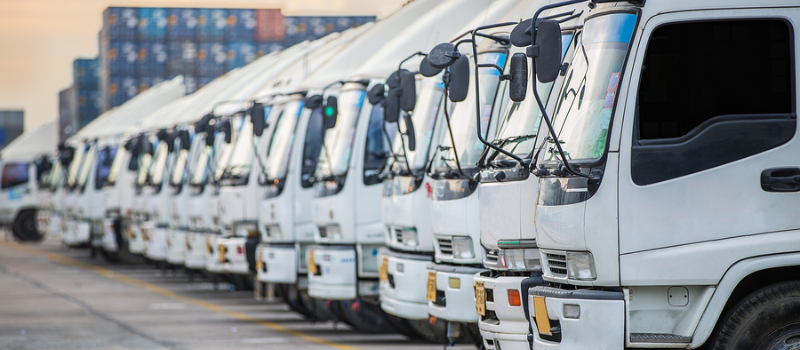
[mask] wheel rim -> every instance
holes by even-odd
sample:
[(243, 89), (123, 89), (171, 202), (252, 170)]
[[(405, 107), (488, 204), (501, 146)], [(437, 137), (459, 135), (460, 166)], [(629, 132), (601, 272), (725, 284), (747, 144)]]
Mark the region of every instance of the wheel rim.
[(778, 328), (767, 336), (758, 348), (758, 350), (800, 350), (800, 323), (794, 323)]

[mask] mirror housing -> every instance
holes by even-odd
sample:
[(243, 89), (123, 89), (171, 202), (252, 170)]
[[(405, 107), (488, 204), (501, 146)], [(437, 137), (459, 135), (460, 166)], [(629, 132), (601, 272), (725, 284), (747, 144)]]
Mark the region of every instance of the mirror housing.
[(397, 87), (390, 89), (386, 99), (386, 104), (384, 110), (384, 123), (394, 123), (398, 121), (400, 113), (400, 99), (402, 92), (402, 88)]
[(329, 96), (326, 100), (323, 110), (323, 114), (325, 118), (325, 125), (326, 129), (331, 129), (335, 127), (337, 121), (338, 113), (338, 98), (335, 96)]
[(255, 136), (261, 136), (266, 126), (265, 117), (264, 105), (258, 102), (254, 102), (249, 112), (250, 116), (250, 121), (253, 126), (253, 132)]
[(189, 130), (184, 129), (179, 131), (178, 136), (181, 142), (181, 148), (188, 151), (190, 149), (191, 145), (190, 135), (188, 131)]
[(142, 153), (153, 155), (154, 154), (154, 150), (148, 136), (145, 134), (140, 134), (139, 139), (139, 146), (141, 150)]
[(65, 146), (59, 153), (59, 159), (62, 165), (62, 167), (66, 168), (70, 164), (74, 157), (74, 153), (75, 151), (74, 147), (70, 146)]
[(307, 97), (304, 102), (304, 104), (305, 108), (312, 109), (310, 110), (316, 109), (322, 106), (323, 104), (323, 99), (322, 95), (314, 95)]
[(166, 141), (168, 149), (168, 153), (171, 153), (175, 151), (175, 141), (177, 138), (179, 131), (175, 130), (175, 131), (168, 133), (165, 141)]
[(160, 141), (167, 141), (169, 134), (166, 129), (160, 129), (156, 134), (157, 139)]
[(511, 80), (509, 84), (509, 96), (512, 101), (517, 102), (523, 101), (526, 97), (528, 78), (528, 64), (526, 55), (522, 53), (516, 53), (511, 57), (510, 66), (510, 70)]
[(415, 131), (412, 119), (410, 115), (407, 112), (403, 117), (405, 123), (407, 140), (408, 142), (408, 148), (411, 152), (416, 150), (416, 142)]
[(470, 69), (468, 57), (462, 55), (450, 67), (450, 80), (448, 86), (449, 99), (453, 102), (460, 102), (465, 100), (469, 89)]
[(427, 77), (431, 77), (435, 76), (441, 72), (443, 68), (434, 68), (430, 63), (427, 56), (425, 57), (424, 57), (420, 63), (419, 71), (423, 76)]
[(429, 64), (434, 68), (445, 68), (455, 63), (458, 58), (463, 57), (458, 51), (455, 44), (447, 42), (436, 45), (432, 50), (431, 50), (427, 57)]
[(538, 23), (535, 38), (535, 44), (527, 48), (527, 56), (533, 58), (535, 67), (536, 76), (539, 82), (546, 83), (554, 81), (557, 77), (560, 71), (561, 63), (561, 52), (562, 48), (561, 29), (559, 23), (554, 20), (543, 20)]
[(368, 100), (371, 105), (375, 105), (383, 101), (386, 97), (385, 84), (376, 84), (371, 88), (367, 94)]
[(417, 97), (416, 94), (416, 81), (415, 74), (405, 70), (400, 73), (400, 82), (401, 94), (399, 97), (399, 102), (400, 108), (404, 111), (409, 112), (413, 111), (415, 106)]
[(218, 126), (218, 130), (223, 133), (224, 137), (224, 140), (226, 144), (230, 144), (232, 141), (232, 127), (230, 119), (225, 119), (220, 122)]
[(526, 47), (532, 43), (532, 18), (530, 18), (520, 22), (517, 26), (515, 26), (510, 35), (510, 41), (513, 46), (518, 47)]

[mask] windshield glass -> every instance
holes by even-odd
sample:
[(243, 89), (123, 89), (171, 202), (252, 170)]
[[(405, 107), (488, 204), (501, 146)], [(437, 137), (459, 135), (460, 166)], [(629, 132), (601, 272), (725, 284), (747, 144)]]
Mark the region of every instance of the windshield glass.
[(253, 127), (252, 123), (247, 120), (242, 126), (235, 144), (232, 149), (232, 153), (227, 168), (228, 175), (239, 178), (248, 176), (254, 159), (254, 142)]
[(191, 184), (196, 185), (204, 184), (207, 179), (209, 171), (208, 170), (208, 165), (211, 155), (212, 147), (208, 146), (204, 142), (200, 145), (201, 149), (197, 154), (197, 158), (193, 163), (191, 178)]
[(136, 183), (138, 187), (144, 186), (145, 182), (146, 181), (153, 158), (151, 154), (144, 152), (139, 163), (139, 167), (137, 175)]
[[(242, 122), (243, 118), (232, 118), (231, 123), (231, 143), (226, 143), (225, 140), (224, 133), (217, 133), (215, 140), (215, 152), (214, 152), (216, 164), (212, 164), (214, 171), (214, 179), (216, 183), (220, 180), (225, 172), (227, 165), (233, 154), (233, 150), (239, 135), (239, 131), (242, 126)], [(249, 134), (252, 135), (252, 128), (251, 126)], [(250, 149), (253, 147), (250, 144)]]
[(123, 147), (117, 149), (114, 157), (113, 162), (109, 170), (107, 181), (111, 184), (115, 183), (117, 179), (125, 164), (125, 161), (128, 155), (128, 150)]
[(78, 186), (82, 188), (86, 185), (90, 174), (91, 167), (94, 162), (94, 159), (96, 155), (96, 146), (91, 146), (89, 150), (85, 153), (84, 158), (80, 170), (78, 180)]
[(158, 145), (154, 154), (152, 164), (150, 167), (149, 175), (150, 179), (150, 184), (154, 185), (158, 185), (162, 183), (163, 177), (165, 171), (168, 155), (168, 146), (165, 141), (161, 141)]
[(51, 190), (55, 191), (58, 186), (62, 173), (62, 166), (60, 161), (56, 160), (53, 163), (50, 173), (47, 178), (48, 186)]
[[(508, 104), (499, 121), (500, 125), (498, 129), (496, 144), (501, 148), (510, 153), (522, 158), (530, 156), (534, 147), (537, 133), (542, 119), (542, 113), (534, 96), (529, 95), (527, 98), (520, 102), (512, 102)], [(535, 79), (540, 97), (543, 103), (546, 104), (552, 90), (553, 83), (542, 83)], [(573, 38), (573, 33), (562, 35), (562, 60), (566, 53)], [(510, 159), (507, 155), (498, 152), (497, 159)]]
[(74, 186), (77, 179), (81, 164), (82, 164), (84, 154), (88, 146), (84, 144), (79, 144), (74, 147), (74, 153), (73, 158), (68, 168), (67, 186), (70, 187)]
[(304, 100), (293, 100), (288, 103), (279, 117), (274, 128), (274, 133), (270, 141), (266, 158), (265, 171), (267, 179), (280, 179), (284, 178), (288, 169), (288, 165), (295, 137), (296, 126), (304, 107)]
[[(636, 23), (636, 15), (628, 13), (616, 13), (593, 18), (587, 21), (582, 32), (578, 37), (578, 46), (565, 77), (565, 83), (561, 90), (554, 114), (554, 126), (565, 155), (569, 159), (595, 159), (601, 157), (605, 149), (610, 121), (621, 73), (631, 37)], [(548, 159), (553, 161), (558, 151), (550, 152)]]
[[(450, 115), (452, 130), (461, 167), (475, 166), (484, 148), (484, 144), (478, 139), (477, 134), (475, 94), (475, 86), (470, 78), (468, 94), (465, 100), (455, 104)], [(493, 68), (481, 68), (479, 72), (481, 116), (480, 131), (486, 138), (489, 127), (492, 110), (500, 80), (499, 72)], [(442, 140), (442, 149), (437, 156), (435, 168), (445, 167), (456, 168), (455, 158), (453, 153), (451, 137), (446, 133)], [(498, 52), (480, 53), (478, 59), (479, 64), (496, 64), (503, 69), (506, 59), (506, 54)], [(470, 60), (470, 71), (474, 72), (474, 63)]]
[[(416, 146), (415, 152), (410, 150), (407, 135), (401, 142), (400, 138), (395, 138), (393, 149), (398, 158), (403, 157), (407, 153), (409, 166), (414, 170), (420, 169), (426, 166), (430, 152), (429, 149), (433, 135), (438, 113), (443, 100), (444, 84), (441, 80), (441, 74), (431, 78), (422, 79), (420, 90), (415, 108), (411, 113), (412, 121), (415, 134)], [(406, 132), (405, 123), (401, 120), (397, 124), (404, 133)], [(388, 132), (393, 133), (392, 126), (387, 126)], [(405, 143), (405, 154), (402, 152), (403, 142)], [(405, 163), (401, 160), (401, 167), (405, 168)]]
[(333, 128), (326, 130), (324, 138), (324, 146), (321, 151), (316, 173), (320, 176), (335, 175), (344, 175), (348, 169), (358, 119), (364, 100), (366, 93), (363, 89), (345, 91), (341, 93), (338, 99), (338, 108), (339, 112), (336, 125)]
[(184, 174), (184, 172), (189, 154), (188, 150), (181, 148), (175, 158), (173, 169), (170, 180), (170, 184), (175, 185), (181, 184)]
[(95, 188), (98, 189), (102, 188), (109, 177), (111, 170), (117, 151), (117, 147), (112, 147), (108, 146), (102, 149), (97, 156), (97, 162), (95, 184)]

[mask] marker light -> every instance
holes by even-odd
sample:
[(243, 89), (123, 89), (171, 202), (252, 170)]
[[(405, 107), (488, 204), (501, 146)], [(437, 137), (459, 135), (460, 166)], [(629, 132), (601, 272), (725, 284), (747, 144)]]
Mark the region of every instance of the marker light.
[(508, 296), (508, 300), (509, 306), (521, 306), (521, 298), (519, 290), (511, 289), (510, 288), (507, 292)]
[(569, 304), (564, 304), (563, 307), (563, 317), (569, 319), (579, 319), (580, 317), (580, 307), (579, 305)]
[(449, 287), (452, 289), (460, 289), (461, 284), (461, 280), (458, 278), (451, 278), (453, 277), (449, 278)]

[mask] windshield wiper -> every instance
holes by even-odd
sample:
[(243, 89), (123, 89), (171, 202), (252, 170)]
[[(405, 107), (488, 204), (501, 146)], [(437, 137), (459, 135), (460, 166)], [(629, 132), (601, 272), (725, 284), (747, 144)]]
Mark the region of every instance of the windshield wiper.
[[(493, 141), (493, 143), (497, 143), (497, 147), (501, 149), (508, 144), (517, 144), (514, 148), (507, 152), (512, 153), (516, 148), (516, 146), (520, 143), (536, 137), (536, 134), (531, 134), (529, 135), (524, 135), (512, 136), (502, 139)], [(497, 158), (500, 153), (494, 149), (494, 152), (486, 159), (486, 163), (490, 162)]]
[[(447, 109), (448, 92), (449, 78), (449, 68), (443, 75), (443, 79), (445, 84), (444, 97), (445, 103), (443, 107), (446, 122), (451, 143), (451, 147), (446, 149), (441, 146), (439, 148), (440, 152), (448, 149), (452, 149), (454, 157), (458, 172), (463, 178), (468, 179), (468, 177), (464, 174), (459, 161), (458, 154), (451, 126), (450, 117), (449, 113)], [(446, 165), (446, 160), (443, 155), (441, 160), (444, 160)]]

